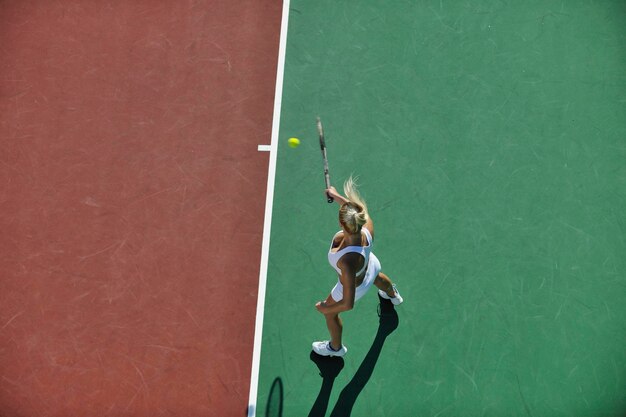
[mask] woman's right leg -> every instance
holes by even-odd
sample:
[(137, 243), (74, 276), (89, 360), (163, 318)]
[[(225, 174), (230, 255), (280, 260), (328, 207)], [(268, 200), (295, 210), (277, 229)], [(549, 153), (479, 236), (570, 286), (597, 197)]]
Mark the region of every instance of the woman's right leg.
[(383, 291), (390, 297), (395, 297), (395, 293), (393, 287), (392, 280), (391, 282), (390, 278), (385, 274), (380, 271), (375, 279), (374, 283), (376, 287)]
[(379, 289), (379, 296), (389, 299), (394, 305), (398, 305), (402, 303), (403, 299), (397, 290), (388, 276), (381, 272), (379, 272), (374, 282)]

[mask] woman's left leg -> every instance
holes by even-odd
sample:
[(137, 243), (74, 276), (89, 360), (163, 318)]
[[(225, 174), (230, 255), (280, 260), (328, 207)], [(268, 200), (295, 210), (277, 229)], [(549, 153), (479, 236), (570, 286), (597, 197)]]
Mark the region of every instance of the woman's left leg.
[[(332, 349), (337, 350), (341, 349), (342, 345), (342, 336), (343, 324), (341, 319), (338, 313), (331, 314), (325, 315), (326, 322), (331, 338), (330, 342)], [(336, 303), (330, 295), (326, 299), (325, 303), (327, 306), (331, 306)]]
[[(312, 343), (313, 351), (318, 354), (324, 356), (342, 356), (346, 354), (347, 348), (341, 344), (343, 325), (338, 313), (333, 314), (325, 314), (326, 323), (331, 337), (331, 341), (319, 341)], [(324, 303), (330, 306), (337, 304), (330, 295), (329, 296)]]

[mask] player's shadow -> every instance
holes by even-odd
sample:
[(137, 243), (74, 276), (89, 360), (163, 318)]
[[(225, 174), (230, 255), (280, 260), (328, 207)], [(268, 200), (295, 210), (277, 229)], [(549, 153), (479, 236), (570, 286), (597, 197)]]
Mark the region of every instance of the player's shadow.
[[(329, 417), (345, 417), (350, 416), (355, 402), (372, 375), (386, 339), (399, 325), (399, 319), (393, 305), (389, 300), (383, 299), (379, 296), (380, 303), (379, 308), (379, 326), (373, 343), (351, 381), (344, 387)], [(308, 417), (325, 417), (334, 380), (344, 366), (343, 358), (324, 357), (311, 352), (311, 358), (318, 366), (323, 380), (320, 392), (310, 412)]]
[(320, 372), (320, 376), (322, 377), (322, 384), (317, 398), (308, 416), (311, 417), (324, 417), (328, 406), (330, 396), (335, 379), (344, 367), (344, 360), (340, 357), (331, 357), (319, 355), (313, 351), (311, 351), (310, 358), (317, 366)]

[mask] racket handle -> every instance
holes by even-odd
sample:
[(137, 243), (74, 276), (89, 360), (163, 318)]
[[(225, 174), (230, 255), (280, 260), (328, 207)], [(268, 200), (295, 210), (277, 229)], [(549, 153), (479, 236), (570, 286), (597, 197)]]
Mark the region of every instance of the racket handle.
[(330, 196), (327, 193), (327, 202), (329, 203), (333, 203), (334, 201), (334, 199)]

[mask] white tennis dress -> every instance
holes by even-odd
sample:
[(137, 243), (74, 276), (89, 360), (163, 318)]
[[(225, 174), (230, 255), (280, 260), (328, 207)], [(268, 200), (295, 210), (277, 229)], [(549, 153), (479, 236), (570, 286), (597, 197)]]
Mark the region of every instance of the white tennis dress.
[[(377, 257), (371, 252), (373, 245), (373, 239), (368, 229), (364, 227), (360, 230), (365, 234), (368, 244), (367, 246), (348, 246), (334, 253), (332, 245), (335, 237), (342, 231), (337, 232), (333, 237), (328, 254), (328, 259), (330, 264), (340, 276), (341, 272), (337, 265), (340, 258), (347, 253), (358, 253), (366, 259), (363, 267), (356, 275), (360, 275), (365, 268), (366, 271), (365, 276), (361, 284), (356, 288), (355, 301), (359, 299), (367, 293), (381, 269), (381, 265)], [(338, 302), (343, 299), (343, 287), (339, 279), (338, 282), (331, 291), (331, 295), (334, 301)]]

